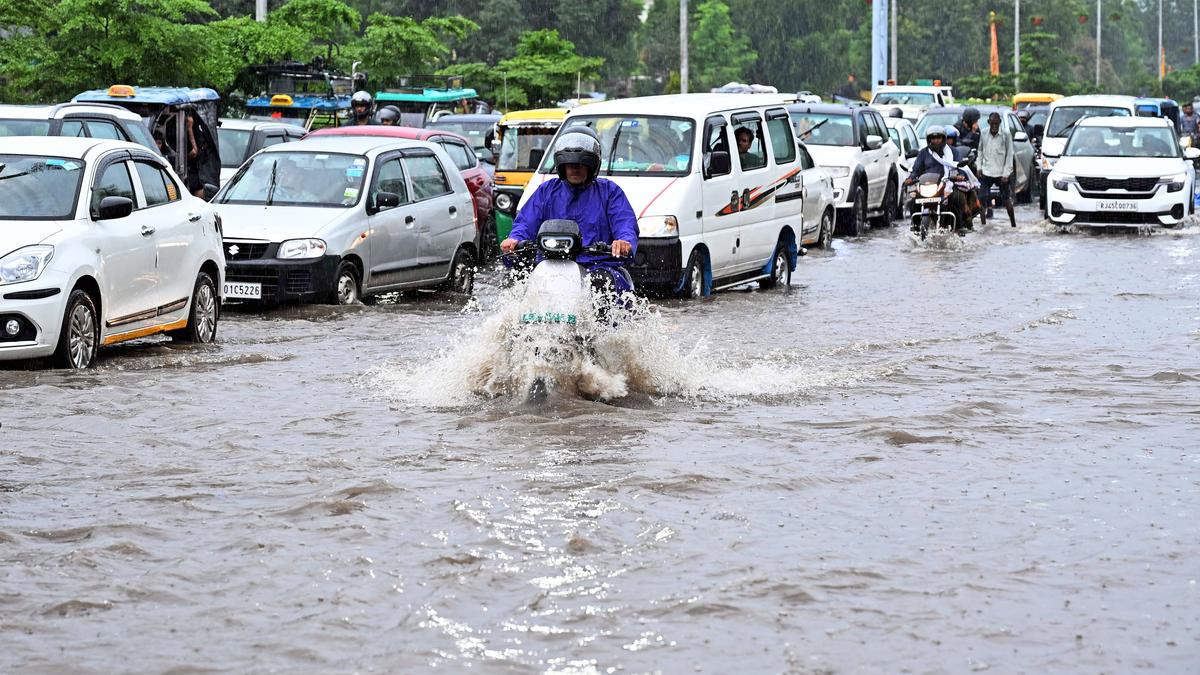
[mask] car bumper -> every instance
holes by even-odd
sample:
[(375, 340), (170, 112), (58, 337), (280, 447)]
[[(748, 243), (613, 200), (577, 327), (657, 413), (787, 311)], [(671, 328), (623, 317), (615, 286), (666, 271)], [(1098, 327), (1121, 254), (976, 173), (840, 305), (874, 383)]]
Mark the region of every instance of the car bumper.
[[(56, 348), (68, 294), (61, 286), (41, 280), (0, 287), (0, 360), (18, 360), (50, 356)], [(21, 329), (14, 337), (7, 334), (6, 327), (10, 320), (15, 320), (21, 325)]]
[[(272, 303), (317, 301), (333, 293), (340, 256), (327, 255), (320, 258), (294, 261), (267, 258), (258, 260), (230, 261), (226, 263), (225, 283), (257, 283), (261, 285), (262, 294), (261, 302)], [(247, 301), (231, 297), (230, 301)]]
[(832, 178), (833, 190), (833, 203), (836, 208), (849, 208), (853, 205), (850, 201), (850, 190), (851, 176)]
[(651, 288), (671, 290), (678, 286), (682, 277), (682, 253), (681, 242), (677, 237), (663, 238), (640, 238), (632, 263), (627, 266), (638, 288)]
[[(1059, 226), (1116, 227), (1176, 226), (1180, 224), (1187, 215), (1191, 191), (1186, 189), (1169, 193), (1165, 185), (1158, 186), (1150, 198), (1131, 198), (1127, 195), (1106, 195), (1104, 199), (1085, 196), (1079, 192), (1078, 186), (1072, 184), (1064, 191), (1047, 184), (1047, 215), (1052, 223)], [(1100, 207), (1102, 203), (1122, 202), (1129, 207), (1118, 210)]]

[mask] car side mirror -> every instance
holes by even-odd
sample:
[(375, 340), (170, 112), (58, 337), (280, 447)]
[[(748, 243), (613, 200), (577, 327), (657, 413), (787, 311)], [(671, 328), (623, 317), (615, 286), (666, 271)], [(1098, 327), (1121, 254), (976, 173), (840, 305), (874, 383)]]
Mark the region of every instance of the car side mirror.
[(1014, 134), (1013, 139), (1016, 142), (1029, 142), (1029, 137), (1027, 133), (1018, 131)]
[(1200, 160), (1200, 148), (1190, 147), (1183, 150), (1185, 159), (1189, 161), (1193, 161)]
[(210, 183), (205, 183), (203, 186), (203, 198), (207, 201), (211, 200), (215, 196), (219, 190), (218, 186)]
[(880, 136), (872, 134), (867, 136), (864, 145), (867, 150), (877, 150), (881, 148), (883, 144), (883, 138)]
[(115, 196), (108, 196), (101, 199), (96, 218), (98, 220), (108, 220), (124, 218), (130, 215), (133, 210), (133, 201), (127, 197)]
[(382, 191), (375, 194), (374, 206), (377, 211), (385, 209), (394, 208), (400, 206), (400, 198), (398, 194), (391, 192)]
[(707, 157), (705, 174), (708, 178), (716, 175), (724, 175), (730, 173), (732, 168), (730, 153), (723, 151), (712, 151)]

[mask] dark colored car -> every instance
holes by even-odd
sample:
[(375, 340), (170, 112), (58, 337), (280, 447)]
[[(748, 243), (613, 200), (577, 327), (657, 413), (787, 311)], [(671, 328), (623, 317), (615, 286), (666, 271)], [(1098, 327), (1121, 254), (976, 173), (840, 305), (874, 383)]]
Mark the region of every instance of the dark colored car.
[(474, 202), (476, 229), (476, 245), (484, 256), (495, 250), (494, 233), (495, 229), (491, 224), (493, 205), (493, 181), (491, 175), (485, 170), (473, 151), (469, 140), (458, 134), (434, 128), (420, 128), (384, 125), (328, 127), (311, 132), (307, 137), (326, 136), (377, 136), (426, 141), (440, 144), (452, 159), (459, 170), (471, 193)]
[(452, 132), (469, 140), (478, 158), (488, 166), (484, 167), (490, 172), (494, 170), (495, 159), (491, 149), (491, 142), (494, 135), (496, 125), (503, 116), (497, 113), (490, 114), (469, 114), (445, 115), (428, 124), (426, 128)]

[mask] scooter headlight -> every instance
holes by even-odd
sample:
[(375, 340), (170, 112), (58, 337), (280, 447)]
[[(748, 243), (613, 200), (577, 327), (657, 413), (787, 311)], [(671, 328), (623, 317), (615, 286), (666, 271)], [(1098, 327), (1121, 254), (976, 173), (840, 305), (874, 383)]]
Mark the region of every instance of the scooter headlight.
[(940, 189), (940, 183), (920, 183), (917, 188), (918, 195), (923, 198), (931, 198), (937, 196)]
[(564, 258), (569, 256), (576, 247), (577, 243), (576, 239), (570, 236), (562, 235), (546, 235), (539, 238), (539, 246), (543, 253), (548, 257)]

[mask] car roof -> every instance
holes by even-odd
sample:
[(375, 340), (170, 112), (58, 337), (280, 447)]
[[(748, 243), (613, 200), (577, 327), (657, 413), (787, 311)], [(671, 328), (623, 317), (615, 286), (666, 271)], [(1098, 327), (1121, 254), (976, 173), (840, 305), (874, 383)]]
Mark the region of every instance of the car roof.
[(858, 111), (865, 111), (869, 110), (881, 114), (878, 109), (872, 108), (868, 106), (850, 106), (842, 104), (830, 103), (793, 103), (786, 106), (788, 112), (804, 113), (851, 115)]
[(1167, 118), (1159, 117), (1115, 116), (1095, 116), (1084, 118), (1077, 123), (1075, 127), (1144, 127), (1148, 128), (1161, 127), (1173, 127), (1173, 122)]
[(117, 103), (124, 102), (147, 103), (170, 105), (175, 105), (205, 101), (219, 101), (220, 97), (214, 89), (206, 88), (163, 87), (132, 87), (134, 96), (113, 96), (109, 93), (112, 88), (106, 89), (89, 90), (81, 93), (72, 100), (76, 101), (105, 102)]
[(256, 130), (289, 130), (304, 129), (298, 125), (252, 119), (240, 118), (219, 118), (220, 129), (243, 130), (253, 131)]
[(4, 138), (0, 148), (0, 152), (7, 154), (18, 154), (66, 157), (84, 159), (96, 153), (119, 149), (136, 150), (151, 154), (150, 150), (141, 145), (123, 141), (82, 137), (42, 136), (33, 136), (27, 137), (14, 136)]
[(597, 102), (569, 110), (568, 117), (603, 115), (626, 115), (630, 114), (675, 117), (702, 118), (710, 113), (762, 106), (782, 106), (795, 101), (795, 94), (729, 94), (698, 93), (694, 94), (679, 94), (639, 97)]
[(917, 93), (946, 93), (946, 87), (929, 85), (883, 85), (876, 88), (876, 93), (916, 92)]
[(346, 125), (348, 126), (326, 128), (312, 132), (308, 137), (381, 137), (401, 139), (419, 140), (423, 141), (435, 136), (444, 136), (459, 139), (469, 146), (471, 141), (456, 133), (445, 130), (433, 128), (420, 128), (395, 125), (370, 125), (362, 126)]
[(101, 113), (131, 121), (141, 121), (140, 116), (124, 107), (103, 103), (81, 102), (67, 102), (50, 105), (0, 105), (0, 118), (17, 119), (53, 119), (60, 111)]
[(431, 122), (430, 125), (435, 127), (440, 123), (458, 122), (463, 123), (475, 122), (482, 123), (493, 123), (499, 120), (503, 116), (498, 113), (489, 113), (487, 114), (459, 114), (445, 115)]
[(410, 148), (419, 148), (432, 149), (437, 147), (435, 144), (423, 141), (406, 139), (393, 136), (367, 135), (312, 134), (300, 140), (284, 144), (279, 144), (265, 148), (263, 152), (302, 151), (359, 154), (365, 154), (378, 150)]

